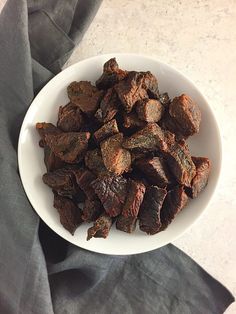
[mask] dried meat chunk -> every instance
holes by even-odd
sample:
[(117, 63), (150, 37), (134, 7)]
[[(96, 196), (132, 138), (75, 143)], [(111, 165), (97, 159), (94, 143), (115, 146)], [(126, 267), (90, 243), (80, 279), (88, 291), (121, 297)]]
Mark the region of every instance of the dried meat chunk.
[(131, 129), (143, 127), (146, 125), (146, 122), (139, 119), (139, 118), (136, 112), (134, 110), (133, 112), (127, 113), (123, 113), (123, 125), (125, 128), (129, 128)]
[(70, 132), (66, 133), (61, 133), (57, 135), (47, 135), (45, 136), (45, 140), (47, 144), (56, 156), (57, 156), (62, 160), (68, 163), (77, 163), (80, 161), (88, 147), (88, 141), (90, 137), (90, 133), (88, 132)]
[(125, 202), (127, 191), (127, 181), (124, 177), (115, 175), (105, 175), (98, 178), (91, 183), (92, 188), (93, 187), (105, 210), (109, 216), (114, 217), (120, 214), (123, 206)]
[(157, 99), (159, 98), (159, 94), (158, 83), (157, 78), (149, 71), (145, 72), (140, 72), (140, 73), (142, 76), (143, 80), (142, 84), (143, 88), (147, 91), (149, 98)]
[(94, 190), (91, 185), (91, 184), (96, 178), (96, 176), (90, 171), (86, 169), (77, 169), (79, 170), (74, 170), (73, 173), (75, 175), (76, 181), (80, 188), (85, 194), (89, 200), (93, 200), (96, 199), (95, 191)]
[(77, 228), (83, 221), (81, 217), (81, 209), (70, 199), (54, 194), (54, 206), (57, 210), (59, 214), (60, 218), (60, 221), (64, 228), (69, 231), (73, 236), (75, 234), (74, 233)]
[(179, 144), (180, 143), (177, 143), (171, 147), (166, 155), (167, 162), (170, 170), (176, 179), (181, 185), (186, 185), (184, 186), (189, 187), (191, 186), (191, 182), (194, 177), (196, 173), (196, 168), (192, 160), (186, 144), (184, 146)]
[(103, 161), (100, 149), (93, 149), (95, 150), (90, 150), (86, 152), (85, 159), (85, 163), (86, 167), (96, 174), (97, 176), (103, 173), (106, 173), (107, 171)]
[(99, 143), (108, 137), (116, 134), (120, 132), (119, 131), (116, 120), (114, 119), (111, 120), (105, 124), (99, 129), (94, 133), (94, 137), (97, 143)]
[(167, 150), (167, 145), (165, 141), (165, 135), (161, 128), (155, 123), (148, 123), (145, 127), (124, 140), (122, 146), (127, 149), (134, 151), (146, 152), (148, 151), (150, 152), (158, 150), (164, 151)]
[(201, 119), (201, 114), (200, 110), (198, 106), (188, 95), (182, 94), (181, 96), (177, 97), (175, 97), (169, 107), (169, 113), (171, 117), (175, 120), (183, 135), (187, 137), (199, 132), (199, 130)]
[(99, 103), (103, 94), (101, 91), (100, 91), (88, 81), (82, 81), (78, 82), (74, 81), (67, 88), (68, 96), (71, 102), (80, 108), (80, 110), (88, 115), (91, 115), (95, 113), (99, 105)]
[(103, 73), (101, 77), (96, 81), (96, 84), (97, 88), (102, 89), (107, 89), (113, 86), (121, 80), (122, 80), (126, 77), (128, 72), (123, 70), (119, 68), (118, 63), (117, 63), (115, 58), (112, 58), (106, 62), (103, 67)]
[(49, 147), (50, 146), (45, 145), (44, 148), (44, 161), (47, 171), (48, 172), (56, 170), (62, 168), (65, 164), (60, 158), (55, 155)]
[(68, 169), (63, 168), (51, 172), (45, 173), (42, 178), (44, 183), (49, 186), (52, 190), (57, 192), (59, 195), (66, 196), (72, 196), (76, 194), (77, 192), (77, 186), (73, 173)]
[(75, 105), (71, 103), (68, 103), (67, 105), (59, 107), (58, 117), (57, 126), (59, 128), (63, 131), (66, 132), (79, 132), (84, 123), (84, 119), (82, 115), (82, 113), (78, 106)]
[(82, 212), (82, 219), (87, 222), (95, 221), (101, 214), (103, 210), (101, 203), (98, 199), (91, 200), (87, 199), (86, 199), (84, 203), (83, 211)]
[(143, 76), (142, 74), (138, 72), (132, 71), (127, 75), (126, 79), (121, 81), (117, 84), (116, 83), (115, 89), (122, 104), (124, 108), (127, 112), (131, 112), (132, 109), (134, 105), (138, 100), (141, 100), (149, 97), (146, 91), (143, 87)]
[(87, 230), (87, 240), (89, 240), (93, 237), (98, 238), (106, 238), (108, 235), (112, 225), (112, 218), (107, 215), (108, 214), (103, 214), (95, 221), (93, 226)]
[(61, 130), (56, 127), (56, 126), (51, 123), (42, 122), (38, 122), (37, 124), (36, 122), (36, 129), (38, 132), (41, 138), (40, 143), (39, 143), (41, 147), (44, 147), (46, 145), (45, 140), (45, 136), (48, 135), (56, 135), (61, 133)]
[(111, 88), (107, 90), (104, 96), (101, 101), (100, 106), (95, 114), (95, 116), (99, 122), (101, 122), (105, 123), (113, 119), (116, 114), (117, 114), (119, 105), (119, 100), (117, 95), (113, 88)]
[(163, 189), (156, 186), (149, 186), (151, 187), (147, 187), (143, 202), (140, 209), (139, 216), (139, 224), (140, 230), (152, 235), (157, 233), (160, 231), (161, 227), (161, 221), (160, 214), (163, 203), (167, 193), (166, 189)]
[(196, 174), (192, 181), (191, 187), (190, 190), (190, 195), (192, 198), (196, 198), (198, 195), (206, 186), (207, 185), (211, 167), (211, 164), (209, 159), (205, 157), (192, 157), (192, 159), (196, 167)]
[(167, 108), (171, 102), (170, 98), (169, 97), (168, 93), (165, 92), (165, 93), (160, 94), (159, 99), (159, 100), (164, 107)]
[(150, 158), (140, 159), (136, 161), (135, 166), (145, 174), (149, 182), (159, 187), (166, 187), (171, 181), (171, 177), (168, 170), (166, 163), (163, 158), (159, 157), (152, 157), (154, 158)]
[(135, 231), (137, 219), (137, 217), (126, 217), (122, 215), (120, 215), (117, 217), (116, 224), (116, 229), (123, 231), (127, 233), (131, 233)]
[(184, 188), (183, 186), (178, 186), (173, 188), (173, 190), (169, 191), (166, 197), (161, 210), (161, 230), (165, 230), (175, 217), (183, 208), (187, 204), (188, 198), (187, 194), (185, 193)]
[(122, 210), (122, 215), (125, 217), (137, 217), (139, 212), (140, 207), (143, 201), (144, 196), (146, 188), (144, 184), (141, 182), (135, 181), (130, 179), (128, 182), (127, 191), (127, 197), (124, 206)]
[(131, 165), (131, 156), (130, 152), (122, 147), (123, 138), (123, 134), (122, 133), (118, 133), (118, 134), (112, 136), (104, 140), (101, 144), (101, 151), (103, 160), (106, 167), (108, 171), (113, 172), (117, 174), (121, 174), (129, 170)]
[(136, 106), (136, 109), (139, 119), (148, 122), (158, 122), (161, 118), (164, 112), (164, 108), (160, 102), (161, 101), (159, 101), (155, 99), (144, 99), (146, 100), (139, 101)]

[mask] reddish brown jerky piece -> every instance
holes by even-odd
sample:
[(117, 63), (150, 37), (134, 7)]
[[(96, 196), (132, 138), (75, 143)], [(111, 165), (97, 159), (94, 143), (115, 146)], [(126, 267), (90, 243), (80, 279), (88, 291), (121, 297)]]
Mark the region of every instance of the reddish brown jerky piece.
[(154, 158), (141, 159), (137, 160), (135, 164), (135, 166), (145, 174), (149, 182), (153, 184), (163, 188), (167, 186), (171, 181), (170, 175), (165, 162), (162, 157), (152, 157)]
[(123, 136), (122, 132), (117, 134), (112, 136), (108, 138), (101, 143), (101, 151), (103, 160), (106, 167), (108, 171), (113, 172), (117, 174), (121, 174), (124, 172), (129, 170), (131, 165), (131, 155), (129, 151), (121, 147), (123, 140)]
[(129, 233), (131, 233), (135, 231), (137, 219), (136, 217), (124, 217), (123, 215), (119, 215), (117, 218), (116, 223), (116, 228), (119, 230)]
[(91, 185), (91, 184), (96, 178), (96, 176), (90, 171), (86, 169), (80, 169), (78, 170), (74, 170), (73, 172), (75, 176), (76, 180), (77, 183), (83, 192), (84, 192), (88, 199), (92, 200), (96, 199), (96, 196), (94, 190)]
[(100, 91), (88, 81), (81, 81), (79, 82), (73, 82), (68, 86), (67, 90), (70, 101), (81, 109), (81, 111), (89, 115), (91, 115), (95, 113), (99, 105), (99, 103), (103, 93)]
[(82, 212), (82, 219), (87, 222), (95, 221), (101, 214), (103, 209), (101, 204), (99, 200), (97, 199), (92, 200), (86, 199), (84, 203), (84, 206)]
[(88, 141), (90, 137), (90, 133), (88, 132), (70, 132), (66, 133), (61, 133), (57, 135), (46, 135), (45, 139), (47, 144), (54, 153), (57, 156), (62, 160), (68, 163), (77, 163), (81, 158), (87, 149), (88, 145)]
[(105, 175), (103, 176), (98, 178), (94, 181), (92, 182), (91, 186), (93, 187), (105, 210), (109, 216), (114, 217), (120, 214), (123, 206), (125, 202), (127, 191), (127, 181), (124, 177), (115, 175)]
[(140, 209), (139, 216), (139, 222), (140, 230), (152, 235), (155, 234), (160, 231), (161, 227), (161, 224), (160, 211), (167, 193), (167, 191), (166, 190), (155, 186), (150, 186), (152, 187), (147, 187), (143, 202)]
[(161, 118), (164, 112), (164, 108), (160, 102), (160, 101), (153, 99), (145, 99), (147, 100), (140, 101), (137, 103), (136, 110), (138, 114), (139, 119), (148, 122), (158, 122)]
[(196, 167), (196, 174), (192, 181), (192, 182), (190, 190), (190, 195), (192, 198), (196, 198), (198, 195), (206, 186), (207, 185), (211, 167), (211, 164), (209, 159), (204, 157), (192, 157), (192, 159)]
[(87, 150), (85, 157), (85, 164), (87, 168), (88, 168), (98, 176), (99, 175), (103, 173), (107, 172), (107, 170), (104, 164), (101, 153), (100, 149), (96, 149), (88, 151)]
[(64, 106), (60, 106), (59, 109), (58, 116), (57, 127), (61, 129), (62, 131), (67, 132), (79, 132), (84, 123), (84, 120), (81, 111), (78, 107), (71, 103), (70, 103)]
[(184, 188), (183, 186), (178, 186), (173, 189), (173, 190), (169, 191), (165, 199), (163, 206), (161, 210), (161, 223), (162, 225), (161, 230), (165, 230), (175, 217), (183, 208), (187, 204), (188, 198), (187, 194), (185, 193)]
[(76, 205), (72, 200), (58, 195), (54, 194), (54, 206), (57, 210), (60, 216), (60, 221), (64, 228), (70, 232), (73, 235), (78, 226), (83, 222), (81, 216), (81, 209), (78, 207)]
[(109, 88), (111, 89), (108, 89), (101, 101), (100, 106), (100, 107), (95, 114), (95, 118), (96, 117), (98, 121), (105, 123), (113, 119), (116, 114), (117, 114), (119, 105), (119, 100), (116, 93), (113, 88)]
[(150, 152), (158, 150), (164, 151), (167, 150), (167, 145), (165, 141), (165, 136), (163, 132), (159, 126), (155, 123), (149, 123), (142, 129), (131, 136), (125, 139), (124, 140), (122, 145), (124, 148), (136, 151), (145, 152), (150, 151)]
[(94, 137), (97, 143), (99, 143), (108, 137), (116, 134), (119, 133), (119, 132), (116, 120), (114, 119), (105, 124), (99, 129), (94, 133)]
[(56, 126), (51, 123), (42, 122), (38, 122), (37, 124), (36, 122), (36, 129), (38, 132), (41, 138), (40, 143), (39, 143), (41, 147), (44, 147), (46, 145), (45, 140), (45, 136), (48, 135), (56, 135), (61, 133), (61, 130), (56, 127)]
[(103, 73), (101, 77), (96, 81), (96, 84), (97, 88), (102, 89), (107, 89), (113, 86), (121, 80), (125, 78), (126, 77), (128, 72), (126, 71), (121, 70), (118, 65), (115, 58), (112, 58), (105, 63), (103, 67)]
[(136, 112), (131, 112), (129, 113), (123, 113), (123, 125), (125, 128), (129, 128), (131, 129), (139, 127), (144, 127), (146, 124), (146, 122), (139, 119), (139, 118)]
[(106, 238), (108, 235), (112, 225), (112, 219), (107, 214), (103, 214), (94, 222), (94, 226), (88, 229), (87, 234), (87, 240), (89, 240), (93, 237), (98, 238)]
[(201, 120), (201, 114), (200, 110), (198, 106), (188, 95), (182, 94), (181, 96), (177, 97), (175, 97), (169, 107), (169, 112), (170, 114), (174, 119), (177, 123), (179, 128), (181, 129), (181, 133), (186, 137), (194, 134), (199, 132), (199, 128)]
[(169, 169), (175, 177), (178, 182), (182, 185), (189, 187), (191, 186), (191, 182), (194, 177), (196, 173), (196, 168), (191, 158), (191, 156), (188, 150), (186, 145), (184, 146), (181, 145), (177, 143), (176, 144), (172, 146), (166, 154), (167, 162), (169, 166)]
[(139, 212), (140, 206), (142, 203), (144, 196), (145, 191), (146, 189), (145, 185), (141, 182), (138, 182), (133, 180), (129, 180), (128, 182), (127, 191), (127, 197), (124, 206), (122, 210), (122, 215), (125, 217), (137, 217)]
[(159, 97), (158, 82), (156, 77), (149, 71), (145, 72), (140, 72), (140, 73), (142, 76), (143, 80), (142, 84), (143, 88), (147, 91), (149, 98), (158, 99)]
[(46, 144), (44, 147), (44, 161), (46, 168), (48, 172), (56, 170), (62, 168), (65, 164), (59, 157), (58, 158)]
[(148, 98), (147, 92), (146, 91), (143, 87), (143, 77), (141, 73), (136, 72), (132, 71), (127, 75), (126, 79), (119, 82), (115, 87), (115, 89), (122, 104), (126, 112), (131, 112), (132, 109), (134, 105), (138, 100), (142, 100), (143, 99)]

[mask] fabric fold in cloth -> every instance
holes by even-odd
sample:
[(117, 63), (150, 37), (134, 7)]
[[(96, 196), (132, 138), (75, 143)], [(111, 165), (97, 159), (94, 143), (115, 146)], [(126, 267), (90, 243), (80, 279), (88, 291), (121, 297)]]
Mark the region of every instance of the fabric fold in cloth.
[(26, 112), (34, 96), (53, 75), (58, 72), (75, 45), (79, 42), (100, 6), (101, 0), (70, 0), (66, 1), (52, 0), (29, 1), (23, 0), (8, 0), (0, 14), (0, 41), (1, 45), (0, 60), (0, 189), (0, 313), (8, 314), (23, 313), (45, 314), (84, 313), (94, 314), (119, 313), (142, 313), (213, 314), (222, 313), (235, 300), (229, 291), (180, 250), (170, 245), (148, 253), (130, 256), (111, 256), (94, 253), (76, 247), (59, 237), (42, 222), (32, 208), (25, 194), (19, 177), (17, 161), (17, 144), (20, 127)]

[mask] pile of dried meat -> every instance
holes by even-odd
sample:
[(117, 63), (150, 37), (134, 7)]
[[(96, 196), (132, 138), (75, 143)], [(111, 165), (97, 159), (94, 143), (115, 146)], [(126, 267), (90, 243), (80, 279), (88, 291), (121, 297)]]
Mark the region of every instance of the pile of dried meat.
[(57, 126), (44, 122), (35, 124), (41, 139), (39, 144), (44, 150), (44, 160), (47, 171), (43, 176), (43, 182), (51, 188), (54, 195), (54, 206), (58, 211), (62, 225), (72, 234), (82, 222), (93, 222), (93, 226), (88, 229), (88, 240), (93, 237), (107, 237), (112, 224), (116, 223), (116, 228), (127, 233), (131, 233), (135, 230), (137, 221), (140, 229), (148, 234), (155, 234), (165, 229), (188, 202), (188, 198), (195, 198), (205, 187), (208, 181), (210, 169), (210, 162), (207, 157), (192, 157), (185, 139), (198, 133), (201, 119), (201, 113), (196, 103), (186, 94), (176, 97), (171, 101), (167, 93), (159, 94), (157, 78), (150, 72), (125, 71), (119, 68), (115, 58), (105, 62), (103, 73), (94, 86), (88, 81), (73, 82), (68, 86), (67, 91), (70, 102), (66, 105), (59, 108)]

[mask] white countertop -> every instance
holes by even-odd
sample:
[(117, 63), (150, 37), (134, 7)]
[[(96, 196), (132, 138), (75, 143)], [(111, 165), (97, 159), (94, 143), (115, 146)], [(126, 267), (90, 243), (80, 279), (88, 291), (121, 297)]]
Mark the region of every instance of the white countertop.
[[(189, 255), (212, 275), (229, 288), (236, 296), (236, 173), (235, 139), (236, 131), (236, 9), (236, 0), (184, 0), (180, 1), (148, 0), (104, 0), (102, 5), (92, 24), (81, 43), (74, 52), (67, 64), (72, 64), (82, 59), (99, 54), (115, 52), (134, 52), (152, 56), (177, 68), (193, 81), (205, 95), (216, 114), (222, 131), (224, 150), (223, 172), (218, 190), (207, 210), (203, 216), (193, 227), (174, 243)], [(236, 314), (236, 303), (226, 310), (227, 314)]]

